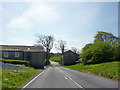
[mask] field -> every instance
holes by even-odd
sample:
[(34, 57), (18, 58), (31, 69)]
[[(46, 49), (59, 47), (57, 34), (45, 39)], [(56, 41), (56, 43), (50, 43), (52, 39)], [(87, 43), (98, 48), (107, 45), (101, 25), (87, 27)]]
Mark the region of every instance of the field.
[(61, 58), (57, 56), (52, 56), (54, 57), (50, 57), (50, 61), (59, 62), (60, 62)]
[(80, 63), (80, 64), (73, 65), (69, 66), (64, 66), (64, 67), (76, 70), (89, 73), (94, 74), (96, 75), (105, 77), (111, 79), (115, 80), (119, 80), (120, 82), (120, 77), (119, 72), (120, 74), (120, 69), (118, 67), (118, 63), (120, 66), (120, 61), (113, 61), (115, 62), (110, 62), (98, 64), (84, 65)]
[(5, 90), (9, 88), (13, 88), (11, 89), (13, 90), (14, 87), (14, 89), (17, 88), (23, 84), (28, 80), (34, 75), (36, 74), (38, 70), (35, 69), (31, 67), (25, 67), (28, 68), (24, 71), (10, 70), (2, 70), (2, 73), (1, 72), (0, 75), (1, 77), (1, 73), (2, 75), (2, 90)]

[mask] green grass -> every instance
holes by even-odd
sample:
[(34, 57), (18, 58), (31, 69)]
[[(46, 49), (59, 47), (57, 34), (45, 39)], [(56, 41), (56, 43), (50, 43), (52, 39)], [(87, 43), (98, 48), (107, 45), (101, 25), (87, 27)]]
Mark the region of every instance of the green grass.
[[(120, 70), (118, 67), (118, 63), (120, 66), (120, 61), (113, 61), (115, 62), (110, 62), (98, 64), (85, 65), (85, 66), (82, 64), (81, 63), (79, 64), (68, 66), (64, 66), (64, 67), (76, 70), (85, 72), (93, 74), (100, 76), (101, 76), (111, 79), (115, 80), (119, 80), (120, 82), (120, 74), (119, 76)], [(118, 72), (119, 70), (119, 73)]]
[(52, 56), (54, 57), (50, 57), (50, 61), (59, 62), (60, 62), (61, 58), (57, 56)]
[(0, 75), (2, 74), (2, 86), (2, 90), (5, 90), (9, 88), (9, 89), (12, 88), (12, 90), (16, 88), (17, 88), (23, 84), (33, 76), (37, 73), (38, 70), (35, 69), (31, 67), (25, 67), (28, 68), (24, 71), (10, 70), (2, 70), (2, 73), (1, 72)]

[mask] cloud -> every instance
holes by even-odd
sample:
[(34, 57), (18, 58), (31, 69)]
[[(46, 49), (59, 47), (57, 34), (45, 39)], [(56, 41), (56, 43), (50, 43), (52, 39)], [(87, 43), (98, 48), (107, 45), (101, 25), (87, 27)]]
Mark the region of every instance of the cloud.
[(9, 27), (23, 29), (28, 29), (32, 28), (32, 24), (29, 20), (24, 17), (19, 17), (21, 18), (17, 18), (12, 21), (9, 23)]
[(29, 29), (34, 28), (35, 24), (46, 24), (51, 22), (57, 19), (58, 15), (58, 13), (51, 7), (47, 5), (43, 4), (38, 4), (34, 3), (31, 7), (22, 14), (22, 16), (15, 19), (10, 22), (8, 26), (12, 28), (25, 29)]
[(32, 6), (28, 11), (24, 13), (24, 15), (26, 18), (41, 22), (44, 23), (42, 22), (46, 23), (53, 20), (54, 19), (56, 19), (58, 15), (56, 11), (51, 7), (47, 5), (42, 5), (36, 4)]

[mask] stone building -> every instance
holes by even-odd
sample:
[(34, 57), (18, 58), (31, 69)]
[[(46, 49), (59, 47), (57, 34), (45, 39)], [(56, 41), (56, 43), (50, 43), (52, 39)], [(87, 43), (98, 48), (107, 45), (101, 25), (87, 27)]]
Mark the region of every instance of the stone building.
[(76, 64), (76, 63), (79, 59), (79, 55), (70, 50), (68, 51), (66, 51), (62, 56), (61, 64), (64, 65), (71, 65)]
[(43, 68), (44, 66), (45, 56), (45, 52), (42, 47), (41, 45), (41, 47), (35, 46), (26, 46), (12, 45), (0, 45), (0, 58), (8, 59), (21, 60), (25, 60), (30, 62), (31, 63), (29, 64), (35, 68)]

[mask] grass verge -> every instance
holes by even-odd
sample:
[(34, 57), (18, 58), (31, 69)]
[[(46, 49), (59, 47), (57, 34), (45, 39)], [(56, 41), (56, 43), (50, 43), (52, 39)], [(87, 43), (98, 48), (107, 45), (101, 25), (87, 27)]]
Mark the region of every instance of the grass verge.
[(33, 76), (38, 72), (36, 71), (40, 71), (38, 70), (37, 70), (31, 67), (25, 67), (28, 68), (24, 71), (10, 70), (2, 70), (2, 90), (6, 90), (11, 88), (12, 90), (17, 88), (23, 84), (27, 81)]
[(64, 67), (76, 70), (89, 73), (94, 74), (99, 76), (103, 76), (103, 77), (111, 79), (120, 81), (120, 77), (119, 72), (120, 74), (120, 69), (117, 67), (120, 65), (120, 61), (113, 61), (115, 62), (110, 62), (98, 64), (84, 65), (80, 63), (80, 64), (73, 65), (69, 66), (64, 66)]

